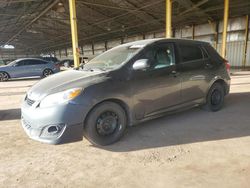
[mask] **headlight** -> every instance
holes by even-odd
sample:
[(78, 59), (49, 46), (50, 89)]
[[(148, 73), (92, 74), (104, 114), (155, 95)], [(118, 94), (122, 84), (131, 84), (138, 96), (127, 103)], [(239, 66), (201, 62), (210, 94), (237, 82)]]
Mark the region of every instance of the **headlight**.
[(64, 103), (68, 101), (72, 100), (81, 94), (82, 90), (82, 88), (73, 88), (75, 89), (70, 89), (65, 91), (53, 94), (47, 96), (41, 101), (40, 106), (41, 108), (46, 107), (54, 106), (55, 105)]

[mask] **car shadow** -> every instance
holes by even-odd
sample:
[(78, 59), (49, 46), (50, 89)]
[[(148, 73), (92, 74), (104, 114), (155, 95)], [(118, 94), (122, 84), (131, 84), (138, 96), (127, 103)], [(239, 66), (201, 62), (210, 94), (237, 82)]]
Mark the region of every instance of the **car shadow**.
[(20, 86), (6, 87), (0, 87), (0, 89), (17, 89), (28, 88), (32, 86), (33, 85), (27, 85), (25, 86)]
[(0, 121), (7, 120), (13, 120), (20, 119), (21, 117), (21, 111), (19, 107), (18, 109), (14, 109), (0, 110)]
[(0, 96), (10, 96), (19, 95), (23, 95), (27, 92), (6, 92), (4, 93), (0, 93)]
[(223, 109), (217, 112), (209, 112), (198, 109), (200, 108), (195, 108), (172, 115), (167, 116), (146, 122), (128, 129), (124, 137), (118, 142), (109, 146), (101, 147), (102, 149), (117, 152), (126, 152), (145, 149), (169, 146), (186, 144), (198, 142), (202, 142), (250, 136), (250, 93), (231, 93), (226, 97)]

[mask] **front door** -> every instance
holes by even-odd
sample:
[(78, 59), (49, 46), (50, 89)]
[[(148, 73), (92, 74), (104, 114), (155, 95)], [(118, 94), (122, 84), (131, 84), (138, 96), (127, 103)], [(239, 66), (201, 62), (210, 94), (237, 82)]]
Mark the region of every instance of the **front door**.
[(176, 72), (175, 59), (174, 44), (170, 43), (166, 43), (159, 45), (155, 46), (149, 49), (144, 53), (146, 57), (140, 57), (140, 59), (148, 59), (150, 66), (147, 70), (133, 71), (133, 78), (132, 82), (134, 95), (135, 110), (136, 118), (140, 119), (166, 111), (167, 108), (171, 107), (180, 103), (180, 94), (181, 86), (180, 79)]
[(21, 60), (17, 62), (10, 68), (9, 73), (11, 77), (12, 78), (16, 78), (23, 77), (23, 73), (24, 74), (26, 70), (25, 61), (23, 60)]

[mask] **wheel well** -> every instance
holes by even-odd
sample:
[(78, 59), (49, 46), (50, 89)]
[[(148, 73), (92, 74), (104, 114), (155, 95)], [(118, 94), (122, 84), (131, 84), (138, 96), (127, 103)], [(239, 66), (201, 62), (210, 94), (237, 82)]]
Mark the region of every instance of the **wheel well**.
[(44, 71), (47, 70), (51, 70), (53, 74), (55, 72), (50, 68), (45, 68), (42, 73), (43, 75), (44, 73)]
[(7, 74), (9, 78), (11, 78), (8, 72), (4, 71), (0, 71), (0, 73), (3, 72), (1, 73), (6, 73)]
[(225, 96), (227, 93), (227, 85), (225, 81), (221, 79), (217, 80), (212, 84), (217, 83), (218, 83), (222, 85), (224, 90)]
[(112, 102), (117, 104), (122, 107), (123, 110), (125, 111), (128, 123), (126, 124), (130, 125), (132, 120), (131, 119), (129, 111), (129, 108), (127, 104), (123, 101), (119, 99), (108, 99), (104, 100), (94, 105), (89, 111), (85, 117), (84, 122), (84, 126), (86, 123), (86, 121), (89, 115), (94, 108), (98, 105), (105, 102)]

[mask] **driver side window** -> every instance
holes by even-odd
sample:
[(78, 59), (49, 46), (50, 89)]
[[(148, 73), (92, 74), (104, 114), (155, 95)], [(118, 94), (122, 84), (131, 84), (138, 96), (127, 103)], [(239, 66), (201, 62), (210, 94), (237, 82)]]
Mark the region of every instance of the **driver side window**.
[(151, 67), (153, 68), (151, 69), (159, 69), (167, 67), (174, 65), (175, 65), (174, 47), (173, 44), (169, 43), (170, 44), (166, 44), (162, 45), (155, 49), (153, 63)]

